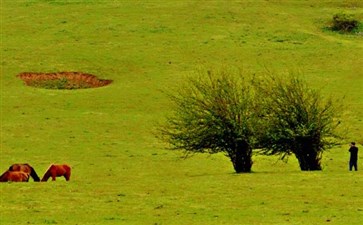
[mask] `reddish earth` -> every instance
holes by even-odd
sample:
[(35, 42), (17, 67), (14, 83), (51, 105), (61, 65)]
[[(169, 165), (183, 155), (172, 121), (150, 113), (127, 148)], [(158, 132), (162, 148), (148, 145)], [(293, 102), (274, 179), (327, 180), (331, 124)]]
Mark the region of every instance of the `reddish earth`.
[(18, 73), (18, 77), (23, 80), (26, 85), (31, 86), (43, 88), (54, 89), (72, 89), (91, 88), (95, 88), (105, 86), (110, 84), (113, 80), (104, 80), (97, 78), (97, 76), (89, 74), (78, 72), (69, 72), (47, 73), (24, 72), (19, 74)]

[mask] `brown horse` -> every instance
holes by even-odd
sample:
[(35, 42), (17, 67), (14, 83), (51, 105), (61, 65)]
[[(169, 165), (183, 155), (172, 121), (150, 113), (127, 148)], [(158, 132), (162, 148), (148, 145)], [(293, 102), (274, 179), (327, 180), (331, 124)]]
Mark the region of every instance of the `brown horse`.
[(67, 182), (68, 181), (70, 180), (71, 171), (71, 167), (65, 164), (61, 165), (54, 165), (54, 164), (50, 166), (44, 175), (41, 181), (43, 182), (48, 180), (50, 176), (51, 178), (52, 176), (52, 181), (55, 181), (57, 176), (58, 177), (64, 176)]
[(28, 174), (32, 177), (34, 181), (39, 182), (40, 180), (40, 179), (35, 171), (33, 167), (32, 167), (28, 164), (14, 164), (9, 167), (8, 171), (20, 171)]
[(0, 182), (28, 182), (29, 180), (30, 175), (27, 173), (20, 171), (7, 171), (1, 175), (0, 178)]

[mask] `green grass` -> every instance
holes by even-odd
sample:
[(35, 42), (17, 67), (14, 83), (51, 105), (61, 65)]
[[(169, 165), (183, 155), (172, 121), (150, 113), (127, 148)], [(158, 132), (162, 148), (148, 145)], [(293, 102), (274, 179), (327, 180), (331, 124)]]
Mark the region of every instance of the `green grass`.
[[(56, 182), (38, 183), (1, 183), (0, 188), (0, 224), (220, 224), (308, 224), (361, 225), (363, 220), (362, 172), (347, 172), (348, 144), (351, 140), (359, 141), (362, 150), (363, 87), (362, 58), (363, 40), (361, 35), (344, 35), (323, 29), (334, 14), (341, 11), (352, 13), (363, 20), (363, 4), (357, 0), (337, 1), (235, 1), (164, 1), (18, 1), (3, 0), (1, 4), (1, 140), (0, 172), (5, 171), (11, 163), (29, 162), (41, 177), (51, 163), (69, 163), (74, 170), (69, 184), (62, 179)], [(168, 100), (160, 91), (176, 86), (183, 77), (199, 66), (222, 65), (244, 66), (245, 70), (260, 73), (267, 67), (276, 71), (301, 70), (310, 84), (323, 90), (326, 95), (345, 96), (344, 122), (347, 144), (324, 153), (323, 164), (324, 170), (320, 172), (300, 172), (297, 161), (292, 157), (286, 164), (273, 157), (255, 156), (252, 174), (234, 174), (231, 163), (222, 155), (198, 155), (184, 160), (181, 153), (169, 151), (153, 135), (154, 126), (169, 112)], [(110, 79), (114, 81), (110, 86), (94, 89), (72, 90), (50, 90), (26, 87), (16, 75), (28, 71), (37, 72), (79, 71), (97, 75), (100, 79)], [(358, 164), (363, 170), (362, 155)]]

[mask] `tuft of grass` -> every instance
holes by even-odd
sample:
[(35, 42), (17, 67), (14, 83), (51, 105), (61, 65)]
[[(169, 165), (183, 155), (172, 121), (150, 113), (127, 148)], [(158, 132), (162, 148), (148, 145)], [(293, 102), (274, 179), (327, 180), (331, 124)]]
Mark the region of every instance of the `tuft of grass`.
[(357, 32), (358, 29), (360, 25), (360, 23), (353, 15), (344, 13), (338, 13), (333, 16), (331, 28), (334, 31), (338, 31), (348, 33), (353, 32)]

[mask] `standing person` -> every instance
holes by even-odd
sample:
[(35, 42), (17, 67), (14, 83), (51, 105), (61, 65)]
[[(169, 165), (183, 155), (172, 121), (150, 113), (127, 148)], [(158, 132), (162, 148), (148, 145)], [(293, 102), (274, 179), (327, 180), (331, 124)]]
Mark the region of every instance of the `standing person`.
[(353, 167), (354, 167), (356, 172), (358, 170), (357, 166), (358, 154), (358, 149), (355, 145), (355, 142), (351, 142), (349, 151), (350, 153), (350, 160), (349, 165), (349, 169), (351, 172)]

